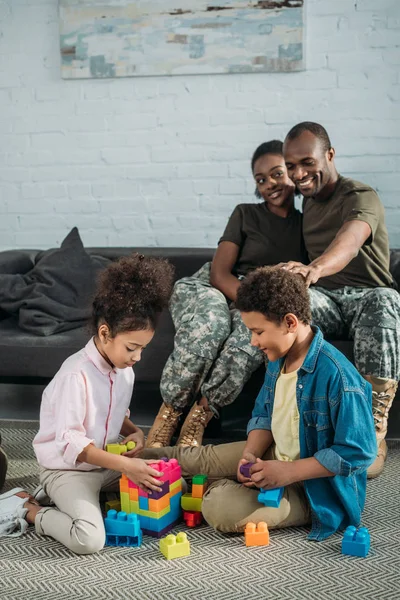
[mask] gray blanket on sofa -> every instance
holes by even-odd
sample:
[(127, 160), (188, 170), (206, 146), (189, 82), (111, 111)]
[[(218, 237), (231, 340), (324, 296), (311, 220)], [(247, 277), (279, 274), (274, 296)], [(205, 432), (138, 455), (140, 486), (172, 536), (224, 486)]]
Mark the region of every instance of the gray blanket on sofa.
[(12, 315), (18, 315), (19, 326), (23, 329), (40, 336), (46, 336), (80, 327), (89, 320), (91, 312), (91, 303), (94, 293), (97, 273), (110, 261), (101, 257), (91, 257), (86, 253), (77, 228), (73, 228), (58, 249), (45, 252), (31, 271), (25, 274), (0, 274), (0, 308)]

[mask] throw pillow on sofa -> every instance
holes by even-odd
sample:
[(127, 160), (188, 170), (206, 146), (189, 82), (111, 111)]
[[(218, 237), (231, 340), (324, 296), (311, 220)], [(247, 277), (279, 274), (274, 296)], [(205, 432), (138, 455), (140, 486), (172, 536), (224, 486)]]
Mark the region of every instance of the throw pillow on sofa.
[(0, 308), (11, 314), (18, 314), (19, 327), (36, 335), (47, 336), (80, 327), (89, 320), (91, 312), (91, 301), (93, 296), (97, 274), (107, 263), (106, 259), (94, 260), (86, 253), (77, 228), (75, 226), (64, 240), (59, 248), (43, 254), (32, 270), (25, 274), (0, 274)]

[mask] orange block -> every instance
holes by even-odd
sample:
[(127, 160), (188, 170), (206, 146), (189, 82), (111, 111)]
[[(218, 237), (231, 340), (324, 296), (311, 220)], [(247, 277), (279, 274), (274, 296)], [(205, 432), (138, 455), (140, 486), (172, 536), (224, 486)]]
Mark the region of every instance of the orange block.
[(260, 522), (256, 525), (253, 521), (246, 524), (245, 533), (245, 540), (246, 546), (260, 546), (269, 545), (269, 534), (267, 524), (264, 522)]
[(170, 505), (170, 496), (171, 495), (167, 494), (156, 500), (149, 497), (148, 503), (149, 501), (149, 511), (155, 512), (159, 512), (166, 508)]
[(128, 478), (124, 475), (123, 474), (120, 480), (120, 491), (128, 493), (129, 491), (129, 485)]
[(195, 498), (202, 498), (207, 488), (207, 484), (193, 484), (192, 487), (192, 497)]
[(136, 488), (129, 488), (129, 496), (130, 500), (135, 501), (137, 502), (139, 499), (138, 489)]
[(170, 491), (169, 496), (172, 497), (177, 494), (177, 493), (182, 492), (182, 485), (179, 485), (179, 486)]

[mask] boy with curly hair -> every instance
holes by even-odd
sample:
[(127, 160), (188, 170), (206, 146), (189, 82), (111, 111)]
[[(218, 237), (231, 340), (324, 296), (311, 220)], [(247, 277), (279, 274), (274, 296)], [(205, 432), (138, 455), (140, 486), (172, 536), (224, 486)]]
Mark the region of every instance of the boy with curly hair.
[[(319, 328), (312, 326), (308, 292), (302, 276), (274, 267), (262, 267), (254, 271), (242, 282), (238, 291), (236, 305), (252, 335), (252, 343), (269, 358), (264, 384), (259, 393), (247, 430), (247, 441), (199, 448), (162, 448), (161, 454), (179, 459), (184, 474), (206, 473), (213, 482), (203, 498), (202, 514), (210, 525), (222, 532), (242, 532), (247, 522), (266, 521), (270, 529), (311, 524), (309, 539), (320, 541), (349, 525), (359, 526), (365, 501), (367, 469), (375, 457), (375, 435), (371, 408), (372, 386), (359, 375), (354, 366), (336, 349), (324, 340)], [(257, 502), (258, 488), (271, 489), (284, 487), (284, 494), (278, 509), (266, 507)], [(240, 474), (240, 466), (252, 462), (249, 479)], [(147, 450), (144, 456), (155, 456), (157, 450)]]

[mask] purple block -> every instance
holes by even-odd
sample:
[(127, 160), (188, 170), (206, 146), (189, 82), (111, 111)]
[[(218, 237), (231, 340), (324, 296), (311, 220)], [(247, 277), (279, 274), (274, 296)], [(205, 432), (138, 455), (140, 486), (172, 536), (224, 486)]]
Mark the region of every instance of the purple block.
[(240, 473), (245, 477), (249, 478), (251, 477), (250, 470), (254, 463), (247, 463), (240, 466)]
[(164, 496), (169, 493), (169, 487), (170, 485), (168, 480), (164, 482), (160, 482), (160, 486), (163, 490), (160, 492), (152, 491), (148, 496), (149, 499), (153, 499), (156, 500)]
[(149, 530), (145, 528), (142, 529), (142, 533), (159, 539), (160, 538), (167, 534), (172, 529), (180, 522), (180, 519), (178, 519), (160, 531), (158, 532), (153, 530)]

